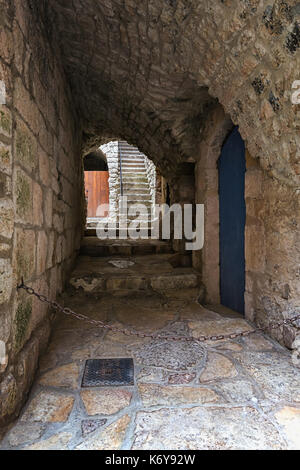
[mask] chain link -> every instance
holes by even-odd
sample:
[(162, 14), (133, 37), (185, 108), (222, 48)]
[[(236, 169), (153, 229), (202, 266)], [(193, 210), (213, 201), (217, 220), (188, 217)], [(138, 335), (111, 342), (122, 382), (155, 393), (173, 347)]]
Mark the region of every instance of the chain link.
[(239, 337), (244, 337), (259, 332), (263, 332), (269, 329), (275, 329), (281, 326), (291, 324), (299, 320), (300, 320), (300, 314), (282, 321), (270, 323), (267, 327), (260, 327), (254, 328), (240, 332), (226, 334), (224, 335), (202, 335), (198, 337), (188, 336), (173, 336), (157, 334), (144, 333), (133, 330), (119, 328), (108, 324), (106, 324), (99, 320), (92, 319), (83, 314), (78, 313), (67, 307), (63, 307), (56, 302), (49, 299), (44, 295), (38, 293), (31, 287), (24, 284), (23, 279), (21, 283), (17, 288), (25, 290), (30, 295), (32, 295), (39, 299), (41, 302), (46, 303), (53, 308), (67, 315), (70, 315), (78, 320), (87, 322), (98, 327), (129, 336), (137, 336), (143, 338), (149, 338), (153, 339), (191, 342), (194, 341), (200, 342), (211, 341), (217, 341), (231, 339), (235, 339)]

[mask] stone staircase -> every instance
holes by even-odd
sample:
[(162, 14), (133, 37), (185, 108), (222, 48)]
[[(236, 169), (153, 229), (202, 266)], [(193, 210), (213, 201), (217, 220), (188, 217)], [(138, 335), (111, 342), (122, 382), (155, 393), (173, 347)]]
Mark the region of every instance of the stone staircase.
[[(123, 141), (119, 143), (120, 158), (122, 169), (122, 178), (123, 196), (127, 197), (128, 208), (132, 204), (142, 204), (147, 207), (148, 213), (149, 214), (148, 218), (141, 218), (142, 223), (146, 225), (150, 222), (150, 216), (151, 212), (152, 200), (145, 162), (145, 155), (138, 150), (137, 148), (130, 145), (127, 142)], [(128, 222), (137, 217), (128, 215)]]
[(171, 244), (165, 241), (157, 240), (100, 240), (96, 237), (90, 236), (84, 238), (77, 264), (70, 278), (69, 284), (76, 290), (98, 296), (107, 293), (117, 296), (128, 295), (129, 292), (142, 291), (146, 292), (172, 290), (173, 289), (194, 288), (199, 285), (199, 274), (190, 267), (182, 266), (180, 256), (172, 250)]

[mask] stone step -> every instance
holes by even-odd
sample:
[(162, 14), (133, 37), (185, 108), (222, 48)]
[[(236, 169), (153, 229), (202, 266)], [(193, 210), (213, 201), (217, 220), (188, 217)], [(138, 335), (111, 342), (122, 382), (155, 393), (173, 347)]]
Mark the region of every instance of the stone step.
[(193, 269), (174, 266), (173, 259), (177, 259), (176, 255), (170, 254), (151, 254), (153, 255), (135, 256), (130, 256), (129, 258), (103, 257), (79, 256), (76, 267), (71, 276), (69, 283), (73, 288), (97, 295), (107, 293), (114, 295), (121, 295), (128, 294), (128, 291), (154, 291), (175, 290), (198, 287), (200, 280), (200, 275)]
[(133, 171), (133, 168), (123, 168), (122, 172), (123, 174), (126, 173), (127, 175), (132, 174), (133, 178), (136, 175), (145, 175), (146, 173), (146, 171), (141, 169), (137, 169), (136, 171)]
[(147, 203), (152, 204), (152, 200), (150, 196), (148, 195), (137, 195), (125, 194), (123, 195), (127, 197), (127, 202), (128, 204), (141, 203)]
[[(85, 237), (96, 237), (98, 240), (97, 235), (97, 233), (96, 226), (94, 227), (90, 227), (86, 228), (84, 233)], [(145, 226), (148, 227), (148, 236), (150, 240), (151, 234), (151, 221), (147, 220), (145, 223)], [(117, 222), (116, 227), (116, 236), (115, 240), (119, 240), (119, 236), (120, 232), (119, 229), (119, 225)], [(111, 226), (111, 229), (114, 230), (114, 228), (115, 227)]]
[(137, 189), (133, 187), (128, 187), (124, 188), (123, 186), (123, 195), (130, 195), (139, 196), (137, 195), (146, 196), (146, 195), (150, 198), (151, 198), (151, 194), (149, 188), (141, 188)]
[(148, 179), (145, 173), (145, 172), (134, 173), (130, 172), (123, 172), (122, 177), (123, 182), (129, 183), (136, 182), (136, 183), (141, 182), (148, 183)]
[(137, 157), (127, 155), (123, 157), (122, 158), (122, 163), (145, 163), (145, 161), (143, 157), (141, 157), (135, 156)]
[(129, 239), (125, 240), (101, 240), (93, 236), (83, 238), (80, 255), (95, 257), (120, 256), (147, 255), (151, 254), (172, 253), (172, 248), (170, 243), (165, 241), (146, 239), (133, 240)]
[(122, 161), (122, 167), (135, 167), (144, 168), (145, 170), (145, 166), (144, 162), (141, 161), (141, 162), (134, 161), (130, 162), (126, 161)]
[(136, 175), (135, 177), (130, 176), (129, 178), (126, 174), (123, 174), (123, 179), (122, 177), (123, 183), (124, 184), (129, 184), (133, 185), (134, 184), (138, 184), (143, 183), (148, 184), (148, 180), (146, 176), (140, 176)]

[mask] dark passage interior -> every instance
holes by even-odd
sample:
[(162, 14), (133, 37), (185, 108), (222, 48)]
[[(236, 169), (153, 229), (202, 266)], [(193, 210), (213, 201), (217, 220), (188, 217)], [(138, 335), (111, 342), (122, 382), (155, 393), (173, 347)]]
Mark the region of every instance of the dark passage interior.
[[(294, 360), (299, 351), (299, 322), (289, 320), (299, 313), (300, 284), (299, 279), (299, 119), (290, 94), (300, 66), (298, 31), (300, 13), (295, 1), (271, 1), (269, 6), (255, 0), (216, 2), (189, 0), (163, 1), (99, 0), (0, 0), (0, 419), (4, 448), (120, 448), (124, 449), (167, 448), (293, 448), (300, 444), (290, 432), (291, 421), (299, 426), (299, 373)], [(187, 236), (177, 237), (173, 220), (168, 238), (120, 239), (121, 225), (117, 225), (115, 239), (97, 238), (97, 208), (101, 201), (109, 205), (99, 218), (116, 220), (121, 194), (150, 208), (154, 203), (193, 207), (192, 229), (196, 230), (196, 209), (200, 204), (204, 212), (204, 246), (197, 250), (186, 249)], [(111, 390), (80, 389), (86, 359), (134, 358), (134, 386)], [(51, 302), (56, 300), (93, 320), (104, 322), (109, 328), (55, 313), (48, 305), (19, 287), (22, 281)], [(197, 337), (229, 334), (260, 326), (265, 332), (226, 340), (196, 341)], [(170, 215), (165, 205), (159, 219), (161, 223)], [(146, 236), (153, 221), (144, 219)], [(124, 335), (123, 329), (141, 333)], [(187, 338), (167, 341), (166, 336)]]

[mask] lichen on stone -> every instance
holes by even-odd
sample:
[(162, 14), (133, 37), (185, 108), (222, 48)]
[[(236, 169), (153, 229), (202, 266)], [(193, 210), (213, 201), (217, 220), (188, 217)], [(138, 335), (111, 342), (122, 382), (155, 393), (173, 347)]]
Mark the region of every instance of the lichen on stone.
[(5, 111), (0, 111), (0, 125), (1, 129), (5, 131), (6, 133), (10, 133), (11, 125), (11, 120), (9, 116), (5, 113), (3, 112)]
[(21, 302), (18, 306), (16, 313), (15, 322), (15, 343), (17, 348), (20, 348), (26, 336), (27, 330), (32, 311), (32, 306), (31, 301), (27, 301), (25, 302)]
[(20, 174), (18, 174), (17, 181), (17, 186), (16, 190), (17, 196), (17, 203), (18, 211), (20, 215), (25, 215), (31, 208), (31, 193), (29, 184), (27, 180), (24, 175)]

